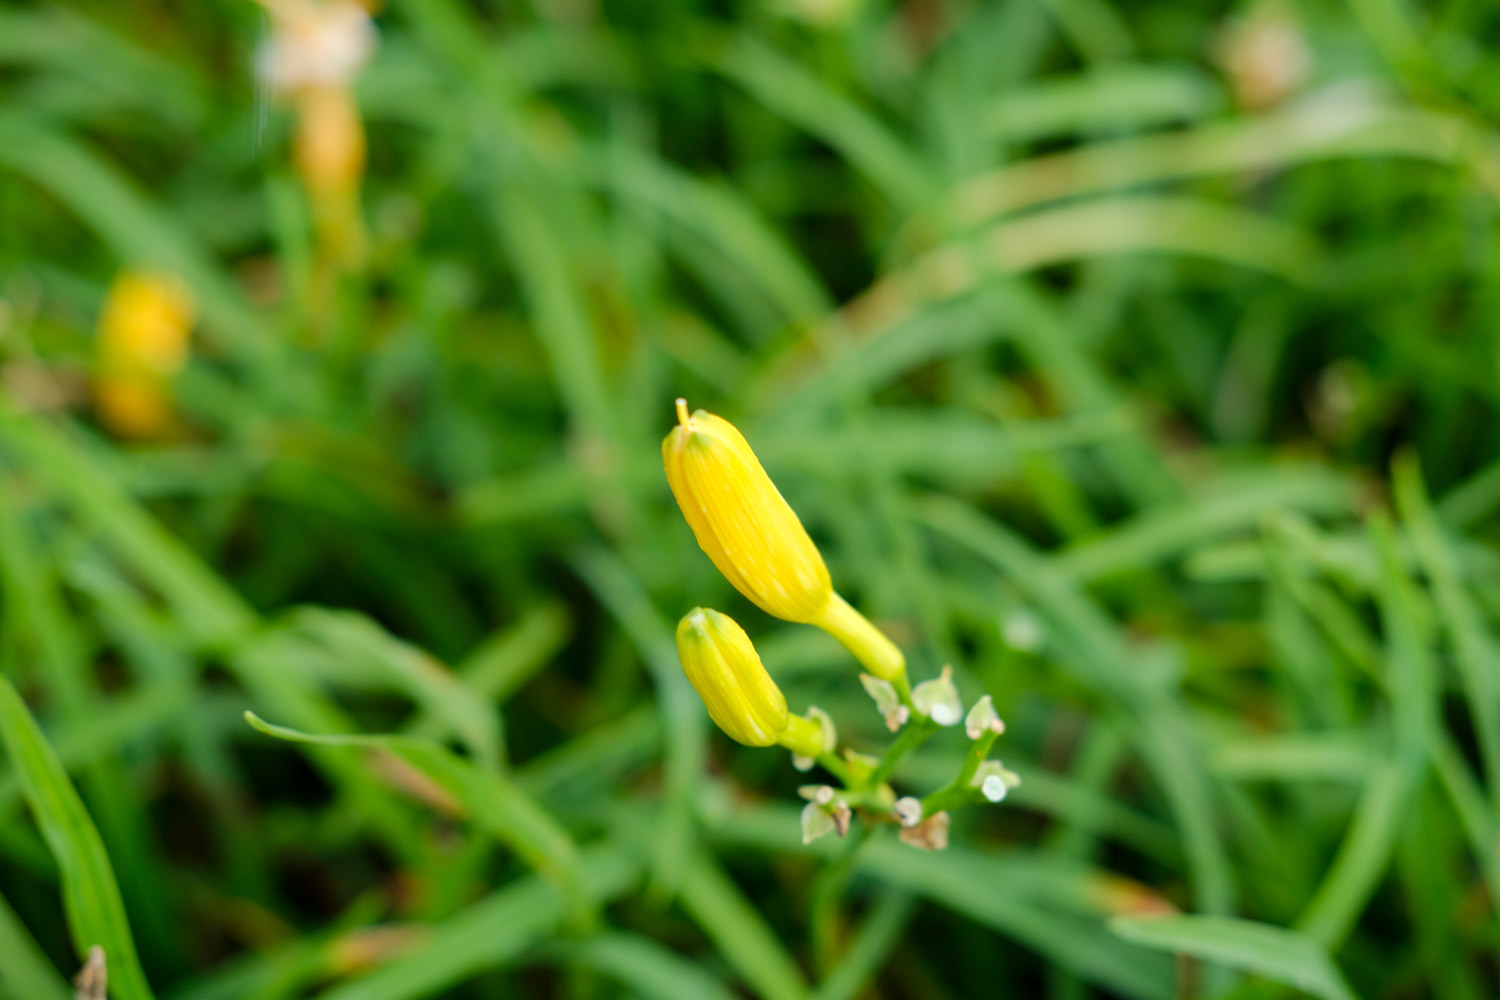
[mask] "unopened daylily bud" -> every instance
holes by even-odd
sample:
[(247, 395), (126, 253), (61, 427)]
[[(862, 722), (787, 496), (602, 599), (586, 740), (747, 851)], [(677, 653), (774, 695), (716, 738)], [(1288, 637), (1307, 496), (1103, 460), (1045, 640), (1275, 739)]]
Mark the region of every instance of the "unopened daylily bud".
[(190, 333), (195, 320), (195, 304), (183, 284), (170, 276), (148, 272), (124, 272), (112, 283), (100, 317), (95, 397), (101, 421), (118, 435), (139, 438), (158, 436), (169, 429), (175, 419), (169, 381), (186, 363)]
[(878, 711), (882, 714), (889, 730), (895, 732), (908, 720), (910, 712), (908, 708), (900, 702), (896, 689), (889, 681), (880, 679), (868, 674), (861, 674), (860, 678), (862, 685), (875, 702)]
[(669, 485), (701, 548), (735, 588), (768, 613), (789, 621), (814, 624), (825, 629), (849, 649), (872, 673), (889, 680), (905, 672), (905, 658), (894, 644), (833, 590), (824, 560), (799, 520), (766, 473), (746, 440), (730, 422), (700, 409), (690, 415), (685, 399), (677, 400), (678, 426), (663, 440), (663, 458)]
[(743, 744), (753, 746), (780, 745), (792, 751), (795, 758), (814, 758), (833, 749), (836, 738), (831, 720), (817, 708), (810, 709), (808, 718), (788, 712), (784, 695), (764, 667), (749, 637), (731, 618), (712, 609), (694, 608), (680, 622), (676, 634), (679, 656), (686, 676), (700, 695), (713, 721), (730, 737)]
[(990, 695), (984, 695), (973, 706), (965, 719), (966, 733), (971, 740), (977, 740), (986, 733), (1000, 734), (1005, 731), (1005, 726), (995, 709)]
[(963, 716), (962, 706), (956, 687), (952, 682), (952, 666), (945, 666), (938, 678), (918, 684), (912, 691), (912, 702), (916, 710), (941, 726), (950, 726), (958, 723)]
[(711, 609), (695, 608), (680, 621), (676, 634), (678, 650), (684, 672), (702, 699), (713, 721), (730, 737), (743, 744), (754, 746), (772, 746), (788, 725), (789, 716), (784, 695), (766, 671), (750, 639), (731, 618)]
[(923, 819), (923, 810), (921, 801), (914, 797), (906, 796), (896, 800), (893, 810), (902, 826), (908, 828), (916, 826)]
[(998, 761), (983, 761), (979, 766), (970, 782), (971, 787), (979, 788), (987, 801), (994, 803), (1002, 801), (1007, 795), (1009, 790), (1022, 782), (1019, 775), (1007, 769)]

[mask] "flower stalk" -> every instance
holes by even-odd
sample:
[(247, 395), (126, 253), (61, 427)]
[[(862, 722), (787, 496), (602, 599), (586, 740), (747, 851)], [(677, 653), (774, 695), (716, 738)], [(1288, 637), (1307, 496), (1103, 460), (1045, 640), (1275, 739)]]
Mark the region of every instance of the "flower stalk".
[[(1004, 726), (987, 694), (965, 714), (951, 667), (945, 666), (939, 676), (912, 686), (901, 649), (835, 591), (822, 556), (740, 432), (726, 420), (702, 410), (689, 413), (685, 399), (676, 400), (677, 424), (662, 443), (663, 462), (670, 488), (699, 545), (727, 580), (749, 600), (774, 617), (821, 627), (847, 648), (866, 670), (859, 678), (895, 738), (878, 759), (845, 749), (842, 758), (834, 754), (837, 738), (832, 718), (812, 707), (805, 716), (793, 715), (742, 628), (720, 612), (696, 607), (678, 624), (677, 641), (683, 668), (719, 728), (742, 745), (787, 747), (799, 771), (820, 765), (843, 786), (806, 785), (799, 790), (807, 802), (801, 817), (804, 844), (831, 833), (847, 835), (856, 809), (867, 821), (841, 854), (843, 869), (873, 822), (896, 824), (902, 842), (930, 851), (947, 846), (950, 808), (982, 800), (999, 801), (1019, 779), (987, 755)], [(962, 769), (950, 784), (924, 798), (897, 795), (889, 781), (901, 761), (942, 728), (962, 722), (972, 744)], [(843, 886), (835, 865), (815, 890), (815, 909), (825, 918)]]

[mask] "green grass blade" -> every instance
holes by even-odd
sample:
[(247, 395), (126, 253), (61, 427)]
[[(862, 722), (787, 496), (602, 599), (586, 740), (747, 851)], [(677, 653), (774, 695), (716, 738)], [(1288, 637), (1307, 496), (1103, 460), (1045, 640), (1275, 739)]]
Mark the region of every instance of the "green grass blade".
[(184, 544), (130, 499), (113, 480), (58, 428), (20, 414), (5, 405), (0, 405), (0, 441), (23, 457), (48, 485), (85, 519), (95, 525), (111, 546), (170, 602), (185, 626), (204, 644), (225, 644), (241, 634), (255, 622), (254, 611)]
[(935, 497), (919, 508), (919, 516), (941, 534), (950, 537), (991, 564), (1026, 593), (1049, 623), (1050, 631), (1073, 651), (1061, 664), (1131, 717), (1137, 744), (1151, 764), (1176, 813), (1195, 878), (1195, 895), (1203, 909), (1213, 912), (1228, 912), (1233, 894), (1231, 867), (1214, 818), (1207, 778), (1179, 710), (1163, 693), (1148, 688), (1136, 658), (1103, 611), (1048, 559), (1041, 556), (1015, 534), (957, 501)]
[(667, 892), (676, 892), (693, 845), (693, 805), (707, 758), (707, 735), (704, 709), (678, 663), (673, 627), (666, 621), (625, 565), (611, 553), (598, 549), (582, 553), (576, 561), (576, 568), (639, 651), (655, 688), (665, 745), (665, 801), (654, 844), (653, 881)]
[(109, 968), (111, 991), (119, 1000), (151, 1000), (152, 993), (138, 959), (120, 892), (100, 836), (63, 767), (15, 689), (6, 678), (0, 677), (0, 735), (37, 823), (58, 866), (69, 929), (81, 964), (93, 944), (104, 948)]
[(713, 942), (725, 959), (760, 1000), (805, 1000), (810, 996), (804, 976), (783, 945), (761, 915), (724, 871), (708, 855), (700, 853), (689, 861), (680, 890), (681, 903)]
[(294, 627), (328, 646), (329, 652), (359, 667), (370, 666), (392, 678), (397, 686), (460, 737), (477, 760), (492, 768), (500, 766), (501, 740), (497, 714), (489, 710), (487, 703), (467, 690), (447, 667), (420, 649), (400, 641), (363, 615), (306, 607), (293, 614)]
[(647, 1000), (734, 1000), (735, 995), (724, 983), (695, 963), (644, 936), (624, 933), (607, 933), (587, 939), (564, 949), (562, 955), (568, 963), (592, 970), (612, 978)]
[(861, 873), (932, 901), (1041, 953), (1050, 963), (1120, 995), (1141, 1000), (1168, 1000), (1172, 997), (1170, 965), (1138, 949), (1122, 945), (1106, 934), (1101, 914), (1087, 912), (1079, 904), (1085, 893), (1072, 873), (1056, 877), (1038, 864), (1033, 869), (1037, 883), (1027, 887), (1021, 880), (1023, 863), (995, 863), (971, 850), (951, 847), (945, 852), (927, 854), (889, 840), (872, 843), (858, 862)]
[(1166, 917), (1117, 917), (1109, 923), (1112, 930), (1123, 938), (1137, 944), (1232, 967), (1305, 991), (1324, 1000), (1357, 1000), (1323, 946), (1305, 934), (1265, 924), (1225, 917), (1195, 916), (1170, 916)]
[(907, 929), (915, 909), (913, 897), (903, 892), (888, 892), (876, 902), (864, 922), (855, 932), (845, 955), (817, 988), (815, 1000), (853, 1000), (876, 976)]
[[(568, 912), (567, 901), (557, 888), (537, 878), (525, 878), (435, 925), (421, 948), (391, 961), (356, 980), (334, 986), (316, 995), (319, 1000), (415, 1000), (436, 996), (480, 972), (506, 966), (532, 948), (557, 935)], [(612, 845), (588, 849), (580, 855), (579, 865), (591, 902), (599, 904), (621, 896), (637, 882), (639, 869), (630, 857)]]
[(482, 771), (435, 743), (410, 737), (379, 735), (318, 735), (269, 724), (247, 710), (245, 717), (250, 726), (267, 735), (291, 742), (331, 747), (373, 749), (393, 754), (436, 783), (475, 823), (509, 846), (538, 871), (562, 883), (583, 899), (582, 874), (577, 859), (577, 848), (568, 832), (523, 790), (506, 777), (491, 771)]
[(1395, 846), (1408, 817), (1410, 805), (1425, 777), (1435, 721), (1437, 691), (1434, 668), (1416, 617), (1415, 594), (1397, 555), (1394, 532), (1387, 520), (1372, 520), (1372, 533), (1382, 558), (1381, 617), (1387, 632), (1387, 681), (1393, 713), (1392, 748), (1386, 760), (1373, 768), (1346, 837), (1323, 882), (1297, 922), (1297, 929), (1326, 945), (1338, 945), (1350, 932), (1392, 861)]
[(0, 896), (0, 990), (19, 1000), (72, 1000), (74, 994), (4, 898)]
[(1459, 674), (1466, 690), (1469, 710), (1472, 715), (1485, 777), (1491, 793), (1491, 811), (1500, 816), (1500, 678), (1495, 669), (1500, 660), (1500, 647), (1484, 624), (1474, 600), (1458, 579), (1457, 560), (1430, 505), (1416, 455), (1409, 454), (1396, 461), (1394, 472), (1396, 498), (1409, 528), (1416, 552), (1433, 590), (1437, 605), (1456, 650)]
[(897, 208), (907, 212), (922, 206), (935, 190), (933, 179), (924, 164), (892, 132), (865, 109), (834, 91), (822, 79), (758, 41), (742, 35), (730, 43), (710, 61), (780, 116), (833, 146)]

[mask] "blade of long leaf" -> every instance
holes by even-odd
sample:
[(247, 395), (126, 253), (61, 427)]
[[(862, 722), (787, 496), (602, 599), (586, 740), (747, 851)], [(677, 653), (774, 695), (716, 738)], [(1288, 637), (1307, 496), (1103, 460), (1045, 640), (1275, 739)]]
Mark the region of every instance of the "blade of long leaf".
[(250, 726), (267, 735), (292, 742), (330, 747), (374, 749), (391, 753), (436, 783), (467, 816), (512, 848), (539, 872), (561, 881), (580, 901), (584, 896), (576, 846), (567, 831), (524, 791), (501, 773), (481, 770), (439, 745), (422, 739), (400, 736), (351, 734), (311, 734), (267, 723), (248, 710), (244, 715)]
[(118, 885), (100, 836), (62, 766), (19, 695), (7, 679), (0, 677), (0, 735), (13, 768), (18, 774), (30, 808), (58, 866), (69, 929), (81, 964), (93, 944), (104, 948), (109, 965), (111, 992), (121, 1000), (151, 1000), (152, 993), (138, 959)]
[(1357, 1000), (1325, 949), (1308, 935), (1282, 928), (1233, 918), (1202, 916), (1166, 916), (1162, 917), (1117, 917), (1109, 925), (1122, 938), (1142, 945), (1236, 968), (1303, 990), (1325, 1000)]

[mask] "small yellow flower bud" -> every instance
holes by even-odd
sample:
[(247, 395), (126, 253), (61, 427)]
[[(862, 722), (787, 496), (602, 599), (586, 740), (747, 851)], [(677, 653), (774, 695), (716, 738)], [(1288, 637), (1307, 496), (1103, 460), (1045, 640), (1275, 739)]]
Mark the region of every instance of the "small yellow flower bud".
[(746, 440), (731, 423), (702, 410), (689, 414), (685, 400), (677, 400), (678, 425), (663, 441), (663, 460), (669, 484), (701, 548), (736, 589), (768, 613), (785, 620), (814, 624), (825, 629), (849, 649), (874, 675), (889, 680), (905, 672), (905, 660), (898, 648), (833, 590), (825, 563), (803, 526), (763, 468)]
[(366, 151), (363, 125), (351, 93), (340, 87), (317, 87), (304, 90), (298, 97), (299, 116), (294, 150), (297, 169), (313, 198), (328, 201), (336, 200), (356, 191), (364, 168)]
[(792, 751), (795, 759), (811, 760), (834, 749), (836, 734), (831, 719), (818, 709), (811, 707), (806, 718), (788, 712), (784, 695), (765, 669), (750, 639), (734, 620), (712, 609), (694, 608), (680, 622), (676, 633), (679, 656), (685, 673), (704, 702), (712, 719), (728, 736), (745, 745), (764, 746), (778, 744)]
[(766, 671), (748, 636), (731, 618), (711, 609), (695, 608), (680, 621), (676, 634), (678, 649), (684, 672), (702, 699), (712, 719), (730, 737), (743, 744), (753, 746), (772, 746), (788, 726), (789, 715), (784, 695)]
[(812, 622), (824, 611), (833, 592), (823, 559), (797, 517), (771, 481), (743, 436), (727, 421), (701, 410), (689, 416), (685, 401), (678, 400), (679, 424), (663, 442), (664, 462), (669, 483), (702, 549), (737, 590), (770, 614), (794, 622)]
[(139, 438), (158, 436), (171, 428), (174, 414), (168, 382), (186, 363), (189, 337), (195, 318), (195, 303), (181, 283), (166, 275), (143, 272), (124, 272), (113, 282), (100, 315), (95, 400), (101, 421), (119, 436)]
[(366, 150), (364, 129), (353, 94), (354, 81), (375, 50), (376, 32), (365, 6), (353, 0), (259, 0), (272, 16), (273, 32), (260, 57), (260, 73), (274, 94), (293, 99), (299, 113), (294, 145), (296, 166), (312, 205), (320, 240), (333, 257), (353, 263), (361, 256), (364, 237), (359, 211), (359, 183), (364, 170)]

